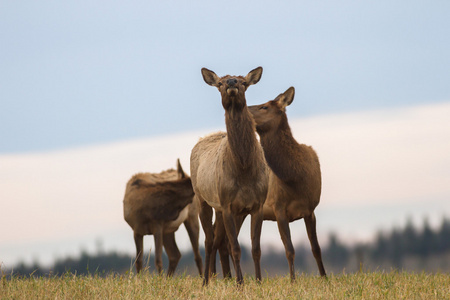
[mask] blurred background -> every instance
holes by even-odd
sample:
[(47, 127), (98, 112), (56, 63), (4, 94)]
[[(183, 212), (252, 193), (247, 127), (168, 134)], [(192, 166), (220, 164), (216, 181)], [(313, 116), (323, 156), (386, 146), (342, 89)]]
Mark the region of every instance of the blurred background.
[[(313, 146), (320, 158), (323, 177), (322, 200), (316, 211), (319, 240), (323, 249), (325, 269), (335, 272), (360, 270), (361, 262), (366, 269), (450, 270), (450, 156), (450, 3), (446, 1), (421, 2), (401, 1), (346, 1), (339, 2), (271, 1), (185, 2), (130, 1), (126, 2), (93, 1), (1, 1), (0, 9), (0, 262), (2, 270), (42, 271), (75, 269), (74, 262), (86, 269), (85, 262), (90, 261), (91, 269), (129, 270), (135, 250), (131, 228), (123, 221), (122, 204), (126, 181), (136, 172), (157, 172), (174, 167), (177, 157), (188, 172), (190, 151), (200, 137), (217, 130), (225, 130), (223, 109), (218, 91), (204, 83), (199, 70), (205, 66), (220, 75), (244, 75), (257, 66), (263, 66), (262, 81), (248, 89), (246, 95), (249, 106), (271, 100), (291, 86), (296, 87), (296, 96), (287, 113), (294, 135), (299, 142)], [(272, 273), (288, 274), (284, 251), (275, 222), (264, 222), (262, 237), (263, 270), (281, 256)], [(290, 223), (296, 250), (297, 271), (316, 273), (303, 221)], [(182, 225), (175, 236), (188, 268), (190, 245), (185, 229)], [(239, 238), (243, 247), (250, 247), (249, 225), (247, 219)], [(153, 250), (153, 237), (145, 237), (145, 249)], [(117, 260), (109, 265), (99, 258), (106, 256)]]

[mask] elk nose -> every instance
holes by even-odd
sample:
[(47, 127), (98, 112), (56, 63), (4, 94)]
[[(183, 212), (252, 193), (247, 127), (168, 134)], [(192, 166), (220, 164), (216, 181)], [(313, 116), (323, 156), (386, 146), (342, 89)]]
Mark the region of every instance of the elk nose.
[(227, 80), (227, 85), (229, 85), (231, 87), (235, 86), (237, 83), (237, 79), (233, 78), (231, 78)]

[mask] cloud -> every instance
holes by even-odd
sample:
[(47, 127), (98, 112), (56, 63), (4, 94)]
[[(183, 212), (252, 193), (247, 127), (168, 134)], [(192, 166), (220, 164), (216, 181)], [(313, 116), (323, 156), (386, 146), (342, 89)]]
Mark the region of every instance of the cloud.
[[(312, 145), (319, 155), (323, 177), (323, 190), (321, 202), (317, 210), (319, 238), (324, 241), (326, 232), (333, 230), (344, 236), (354, 236), (366, 238), (382, 225), (388, 227), (404, 219), (407, 214), (415, 216), (450, 214), (448, 202), (450, 194), (450, 103), (438, 104), (364, 112), (341, 114), (290, 120), (292, 130), (298, 142)], [(122, 201), (126, 182), (135, 173), (144, 171), (155, 172), (174, 167), (176, 159), (180, 158), (185, 171), (189, 170), (190, 151), (200, 137), (216, 129), (144, 139), (131, 140), (101, 145), (45, 153), (0, 155), (0, 197), (1, 201), (0, 242), (3, 262), (11, 264), (21, 258), (28, 258), (32, 254), (47, 262), (55, 256), (74, 252), (74, 247), (92, 242), (96, 238), (103, 239), (105, 247), (120, 249), (130, 252), (134, 251), (131, 230), (122, 218)], [(262, 242), (267, 244), (279, 238), (274, 222), (264, 224)], [(189, 242), (183, 228), (177, 235), (181, 250), (189, 249)], [(293, 234), (294, 243), (307, 238), (303, 224), (294, 226), (300, 227), (301, 235)], [(248, 243), (249, 229), (244, 226), (239, 240)]]
[(296, 138), (314, 145), (321, 158), (324, 181), (323, 195), (324, 201), (334, 205), (358, 205), (362, 202), (387, 204), (400, 201), (404, 204), (414, 198), (432, 198), (450, 195), (449, 175), (450, 161), (448, 154), (450, 149), (450, 123), (448, 116), (450, 109), (450, 103), (441, 104), (349, 114), (292, 121)]

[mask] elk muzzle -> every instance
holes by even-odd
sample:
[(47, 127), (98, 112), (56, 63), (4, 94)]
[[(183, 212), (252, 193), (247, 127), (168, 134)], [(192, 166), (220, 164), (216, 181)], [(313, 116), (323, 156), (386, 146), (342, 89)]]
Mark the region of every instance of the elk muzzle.
[(231, 96), (235, 96), (238, 92), (237, 82), (238, 82), (236, 78), (230, 78), (226, 80), (227, 86), (227, 90), (226, 90), (228, 95)]
[(227, 81), (227, 85), (230, 87), (234, 87), (237, 83), (237, 79), (235, 78), (229, 78)]

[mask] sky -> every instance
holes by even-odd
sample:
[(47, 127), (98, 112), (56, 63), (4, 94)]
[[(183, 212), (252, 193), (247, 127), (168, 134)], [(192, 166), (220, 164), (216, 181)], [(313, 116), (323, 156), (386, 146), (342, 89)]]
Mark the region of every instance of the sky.
[[(317, 210), (319, 229), (324, 233), (319, 239), (325, 241), (327, 232), (334, 230), (349, 240), (368, 239), (380, 228), (402, 225), (410, 215), (419, 223), (427, 215), (434, 224), (450, 214), (448, 202), (450, 194), (449, 132), (450, 98), (450, 3), (446, 1), (420, 2), (404, 1), (319, 1), (287, 1), (280, 3), (265, 1), (229, 1), (221, 4), (208, 1), (182, 2), (130, 1), (125, 3), (104, 1), (4, 1), (0, 2), (0, 154), (0, 261), (6, 268), (21, 260), (49, 263), (55, 258), (78, 253), (81, 248), (91, 249), (100, 243), (107, 249), (134, 252), (131, 230), (122, 217), (122, 200), (126, 181), (137, 171), (157, 172), (174, 166), (177, 157), (189, 171), (189, 155), (198, 138), (212, 131), (224, 129), (224, 114), (218, 91), (204, 83), (199, 69), (206, 67), (221, 75), (244, 75), (257, 66), (263, 66), (262, 80), (246, 92), (248, 105), (266, 102), (293, 85), (296, 89), (296, 98), (287, 112), (296, 140), (313, 146), (320, 156), (324, 181), (322, 201)], [(276, 225), (268, 223), (263, 243), (276, 239)], [(181, 249), (190, 248), (182, 228), (177, 235)], [(305, 240), (304, 224), (297, 222), (293, 228), (299, 231), (298, 240)]]

